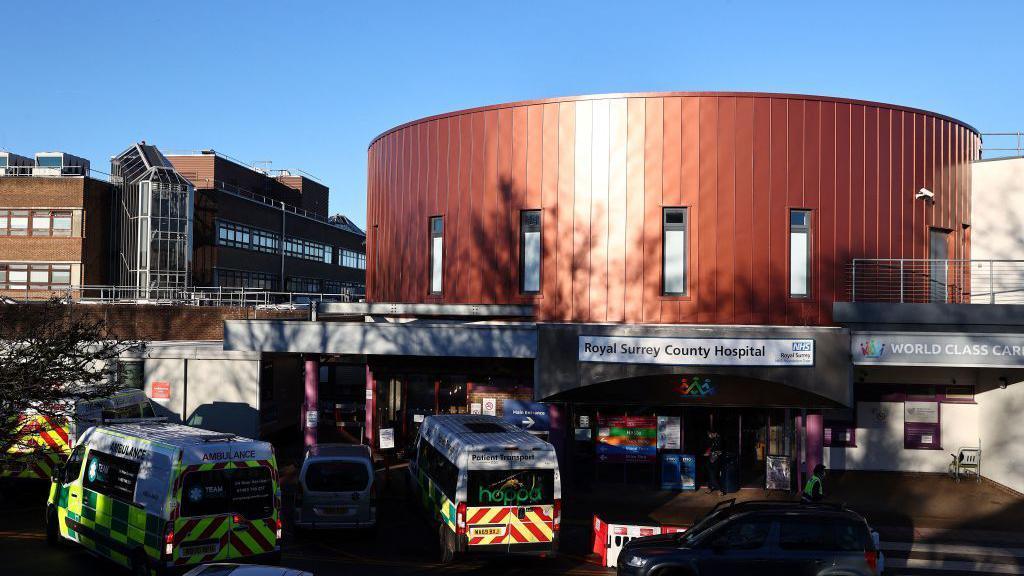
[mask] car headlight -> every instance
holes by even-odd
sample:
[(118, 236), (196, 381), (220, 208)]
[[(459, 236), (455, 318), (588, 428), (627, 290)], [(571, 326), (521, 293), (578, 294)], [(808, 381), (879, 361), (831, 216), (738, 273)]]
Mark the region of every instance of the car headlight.
[(626, 562), (627, 565), (633, 567), (642, 567), (647, 563), (647, 559), (632, 553), (627, 555)]

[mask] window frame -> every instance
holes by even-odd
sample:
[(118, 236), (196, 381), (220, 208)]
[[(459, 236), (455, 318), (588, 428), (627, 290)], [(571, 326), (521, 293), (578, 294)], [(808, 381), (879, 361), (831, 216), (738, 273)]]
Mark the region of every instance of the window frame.
[[(543, 216), (542, 209), (521, 209), (520, 213), (519, 232), (519, 287), (521, 295), (536, 296), (541, 294), (543, 286)], [(536, 266), (537, 286), (536, 290), (528, 290), (526, 286), (526, 242), (528, 233), (537, 233), (537, 251)], [(527, 216), (536, 214), (537, 220), (536, 225), (526, 223)]]
[[(787, 239), (787, 294), (790, 299), (805, 301), (813, 300), (814, 295), (813, 284), (813, 268), (814, 214), (814, 210), (809, 208), (799, 208), (793, 207), (788, 210), (787, 215), (788, 234)], [(794, 271), (793, 252), (793, 235), (800, 233), (806, 234), (805, 269), (805, 279), (806, 289), (804, 294), (793, 293), (793, 275)], [(795, 213), (803, 213), (807, 215), (807, 224), (794, 226), (792, 218)]]
[[(690, 280), (689, 267), (690, 259), (689, 255), (690, 247), (690, 237), (689, 233), (690, 223), (689, 206), (663, 206), (661, 222), (662, 235), (661, 242), (661, 295), (667, 297), (689, 297), (689, 286)], [(669, 291), (667, 287), (668, 275), (668, 262), (666, 248), (667, 244), (668, 232), (683, 232), (682, 291)], [(668, 223), (668, 214), (683, 214), (683, 223)]]
[[(428, 294), (432, 296), (439, 296), (443, 294), (444, 260), (444, 221), (442, 215), (430, 216), (428, 223), (428, 247), (429, 251), (428, 282)], [(440, 239), (440, 254), (435, 255), (439, 258), (436, 268), (439, 268), (437, 281), (437, 286), (434, 285), (435, 253), (435, 239)], [(435, 222), (439, 223), (439, 230), (435, 232)]]

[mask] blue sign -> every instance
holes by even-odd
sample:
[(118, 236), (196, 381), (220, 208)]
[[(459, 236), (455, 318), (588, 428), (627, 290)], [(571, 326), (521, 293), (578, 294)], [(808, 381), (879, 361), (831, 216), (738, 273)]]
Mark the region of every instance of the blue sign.
[(528, 431), (550, 431), (550, 418), (547, 404), (517, 400), (504, 400), (503, 405), (503, 418), (508, 421)]
[(690, 491), (696, 490), (696, 459), (694, 455), (686, 454), (662, 453), (661, 458), (661, 490)]
[(661, 456), (661, 489), (678, 491), (682, 490), (680, 454), (664, 453)]
[(696, 490), (696, 456), (691, 454), (679, 454), (680, 462), (680, 481), (682, 490), (692, 491)]

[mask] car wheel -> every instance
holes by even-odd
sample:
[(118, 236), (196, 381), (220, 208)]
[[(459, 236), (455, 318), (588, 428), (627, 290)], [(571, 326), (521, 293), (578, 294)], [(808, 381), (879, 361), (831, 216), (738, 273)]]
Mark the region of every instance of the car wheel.
[(134, 576), (150, 576), (150, 569), (148, 559), (144, 551), (140, 550), (136, 550), (132, 555), (131, 560), (131, 574)]
[(453, 535), (443, 523), (439, 530), (440, 562), (442, 564), (449, 564), (454, 560), (455, 550)]
[(58, 519), (56, 511), (54, 508), (50, 507), (47, 513), (46, 520), (46, 543), (51, 546), (57, 546), (60, 542)]

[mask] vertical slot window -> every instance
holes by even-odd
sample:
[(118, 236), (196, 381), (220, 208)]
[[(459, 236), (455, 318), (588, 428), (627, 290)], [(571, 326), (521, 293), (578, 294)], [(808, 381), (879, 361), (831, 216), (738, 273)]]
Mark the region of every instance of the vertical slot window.
[(440, 294), (442, 290), (443, 242), (443, 217), (438, 216), (430, 218), (430, 223), (429, 227), (430, 235), (430, 294)]
[(687, 291), (687, 241), (688, 213), (687, 208), (664, 208), (663, 213), (663, 294), (668, 295), (685, 295)]
[(521, 212), (520, 235), (520, 288), (523, 293), (530, 294), (540, 293), (541, 263), (541, 210), (525, 210)]
[(811, 257), (810, 253), (811, 239), (811, 210), (790, 210), (790, 296), (796, 298), (810, 298), (810, 275)]

